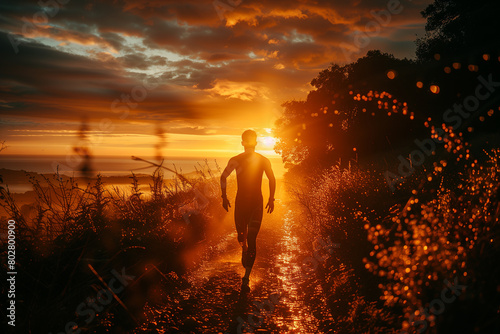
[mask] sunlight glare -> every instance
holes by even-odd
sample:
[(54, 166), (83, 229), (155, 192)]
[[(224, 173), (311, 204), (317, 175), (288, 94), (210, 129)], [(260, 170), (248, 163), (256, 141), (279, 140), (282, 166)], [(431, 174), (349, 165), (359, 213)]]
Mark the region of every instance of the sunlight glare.
[(274, 147), (275, 143), (276, 143), (276, 139), (274, 137), (270, 136), (265, 136), (267, 137), (262, 137), (261, 142), (265, 147)]

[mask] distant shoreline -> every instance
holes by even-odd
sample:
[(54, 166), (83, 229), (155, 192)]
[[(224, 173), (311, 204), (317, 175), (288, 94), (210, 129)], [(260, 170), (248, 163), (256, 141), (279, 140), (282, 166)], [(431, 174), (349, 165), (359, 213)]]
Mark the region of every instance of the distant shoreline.
[[(25, 171), (29, 173), (46, 174), (54, 174), (59, 169), (59, 174), (74, 177), (79, 177), (79, 165), (78, 161), (68, 161), (67, 157), (63, 155), (31, 156), (13, 155), (1, 154), (0, 169), (4, 169), (14, 171)], [(147, 175), (151, 175), (155, 168), (143, 162), (132, 160), (130, 156), (126, 157), (120, 156), (94, 156), (91, 161), (91, 165), (94, 176), (99, 172), (102, 176), (111, 177), (125, 177), (129, 176), (133, 173), (137, 175), (142, 174)], [(163, 166), (175, 169), (182, 174), (189, 174), (205, 166), (207, 162), (211, 170), (217, 171), (217, 165), (221, 170), (225, 167), (231, 156), (224, 157), (212, 157), (208, 158), (200, 157), (167, 157), (163, 162)], [(285, 171), (283, 164), (280, 157), (268, 157), (271, 161), (276, 177), (282, 177)], [(141, 157), (146, 160), (159, 163), (154, 157)], [(165, 170), (165, 178), (169, 178), (175, 174)], [(9, 180), (3, 179), (6, 183)]]

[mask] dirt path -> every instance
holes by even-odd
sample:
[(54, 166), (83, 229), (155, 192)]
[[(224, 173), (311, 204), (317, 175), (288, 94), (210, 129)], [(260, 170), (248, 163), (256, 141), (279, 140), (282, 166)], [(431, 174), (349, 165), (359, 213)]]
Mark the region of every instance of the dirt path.
[(185, 276), (189, 283), (186, 288), (179, 288), (177, 293), (171, 296), (168, 304), (161, 310), (152, 310), (148, 318), (156, 328), (164, 328), (164, 333), (244, 333), (248, 332), (265, 333), (319, 333), (317, 320), (306, 303), (300, 285), (305, 280), (304, 271), (300, 268), (303, 264), (299, 261), (304, 255), (298, 246), (297, 236), (292, 233), (293, 211), (285, 205), (277, 203), (276, 211), (272, 215), (266, 214), (257, 240), (257, 257), (250, 279), (250, 291), (241, 291), (241, 278), (244, 272), (241, 262), (241, 248), (237, 242), (232, 220), (232, 211), (228, 214), (224, 222), (227, 232), (214, 240), (208, 241), (205, 246), (209, 251), (199, 265)]

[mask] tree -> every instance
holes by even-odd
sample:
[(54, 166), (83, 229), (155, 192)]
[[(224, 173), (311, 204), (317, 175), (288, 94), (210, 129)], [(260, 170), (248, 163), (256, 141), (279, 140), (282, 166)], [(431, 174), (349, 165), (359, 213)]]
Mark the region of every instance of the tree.
[(334, 64), (321, 72), (310, 82), (314, 89), (310, 91), (305, 101), (289, 101), (283, 104), (284, 116), (276, 122), (276, 132), (278, 139), (276, 150), (283, 158), (288, 167), (299, 165), (306, 168), (317, 167), (321, 168), (328, 167), (339, 161), (345, 164), (360, 161), (369, 163), (382, 160), (385, 153), (406, 144), (424, 130), (423, 123), (416, 120), (405, 99), (419, 100), (419, 96), (414, 94), (415, 88), (414, 80), (416, 68), (415, 63), (406, 59), (401, 60), (379, 51), (370, 51), (366, 56), (353, 63), (343, 66)]
[(484, 53), (498, 54), (500, 42), (500, 20), (497, 19), (500, 12), (500, 2), (496, 0), (436, 0), (421, 13), (423, 17), (427, 19), (425, 37), (417, 40), (417, 57), (421, 60), (432, 59), (437, 53), (442, 57), (459, 59), (474, 56), (480, 56)]

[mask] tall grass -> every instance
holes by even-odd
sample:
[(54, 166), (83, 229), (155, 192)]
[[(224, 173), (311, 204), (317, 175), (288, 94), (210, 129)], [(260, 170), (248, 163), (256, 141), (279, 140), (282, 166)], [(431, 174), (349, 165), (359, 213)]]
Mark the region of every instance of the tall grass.
[[(316, 274), (326, 296), (333, 318), (323, 322), (323, 329), (346, 333), (374, 332), (379, 333), (398, 332), (403, 329), (409, 332), (424, 332), (422, 323), (426, 322), (426, 331), (448, 333), (497, 330), (500, 289), (498, 285), (500, 251), (498, 247), (499, 229), (499, 151), (491, 151), (488, 163), (479, 163), (458, 147), (451, 145), (452, 137), (447, 147), (452, 154), (447, 161), (462, 160), (460, 167), (442, 160), (433, 163), (434, 170), (415, 171), (393, 195), (380, 172), (357, 167), (341, 168), (335, 165), (318, 176), (312, 176), (291, 189), (295, 199), (303, 207), (305, 227), (324, 238), (330, 236), (333, 241), (341, 245), (326, 262), (320, 264)], [(435, 300), (447, 286), (446, 282), (466, 285), (467, 289), (453, 304), (447, 304), (444, 313), (434, 314), (429, 311), (431, 302)], [(453, 296), (447, 289), (446, 296)]]
[(300, 183), (292, 186), (291, 193), (303, 210), (305, 219), (301, 223), (312, 232), (311, 241), (318, 237), (324, 239), (329, 238), (335, 243), (340, 245), (326, 261), (320, 263), (315, 277), (322, 286), (333, 319), (322, 319), (321, 327), (324, 332), (359, 333), (374, 331), (386, 332), (391, 318), (387, 311), (377, 308), (377, 282), (364, 267), (362, 261), (372, 246), (367, 240), (367, 234), (363, 227), (368, 220), (376, 220), (389, 212), (389, 191), (382, 175), (372, 170), (363, 170), (355, 165), (345, 168), (335, 165), (323, 172), (319, 177), (311, 176)]
[[(38, 180), (34, 178), (30, 179), (34, 193), (35, 215), (23, 215), (8, 187), (0, 189), (0, 203), (17, 225), (17, 238), (18, 286), (23, 287), (16, 298), (23, 301), (18, 312), (23, 319), (30, 319), (19, 324), (19, 329), (24, 332), (59, 332), (64, 329), (67, 323), (76, 319), (75, 310), (79, 304), (96, 295), (96, 291), (102, 288), (102, 281), (110, 280), (112, 269), (119, 271), (124, 267), (127, 273), (138, 278), (127, 288), (122, 298), (125, 308), (115, 300), (107, 309), (97, 315), (95, 320), (87, 325), (80, 318), (76, 321), (81, 331), (98, 332), (110, 327), (125, 330), (135, 327), (144, 315), (143, 308), (147, 301), (155, 300), (151, 296), (165, 294), (175, 287), (170, 282), (166, 284), (165, 279), (171, 271), (180, 274), (184, 271), (181, 253), (204, 238), (204, 232), (213, 216), (222, 215), (217, 187), (219, 170), (212, 171), (207, 164), (198, 166), (197, 174), (190, 178), (178, 173), (173, 180), (165, 182), (161, 166), (151, 174), (150, 192), (142, 192), (137, 177), (132, 175), (129, 193), (116, 188), (108, 189), (99, 175), (81, 187), (74, 178), (62, 177), (58, 174)], [(154, 268), (158, 275), (154, 277), (149, 269)]]
[[(498, 309), (499, 291), (498, 279), (500, 272), (498, 268), (500, 251), (498, 247), (500, 232), (499, 216), (500, 172), (499, 150), (489, 153), (490, 159), (485, 165), (473, 163), (461, 174), (456, 188), (441, 187), (428, 189), (424, 188), (415, 191), (404, 206), (400, 206), (391, 216), (375, 224), (365, 224), (369, 239), (375, 246), (366, 262), (366, 268), (378, 276), (387, 278), (387, 282), (380, 285), (385, 305), (402, 307), (404, 314), (403, 327), (410, 332), (420, 330), (425, 325), (415, 325), (426, 323), (432, 332), (440, 332), (475, 331), (484, 332), (493, 330), (492, 320), (497, 317), (496, 325), (498, 330), (498, 316), (494, 310)], [(452, 305), (447, 305), (444, 313), (438, 317), (425, 309), (431, 307), (430, 303), (435, 299), (441, 300), (441, 293), (446, 286), (446, 281), (467, 286), (466, 291), (460, 294)], [(431, 190), (437, 190), (432, 197), (427, 196)], [(451, 291), (445, 295), (451, 297)], [(446, 173), (441, 177), (446, 178)]]

